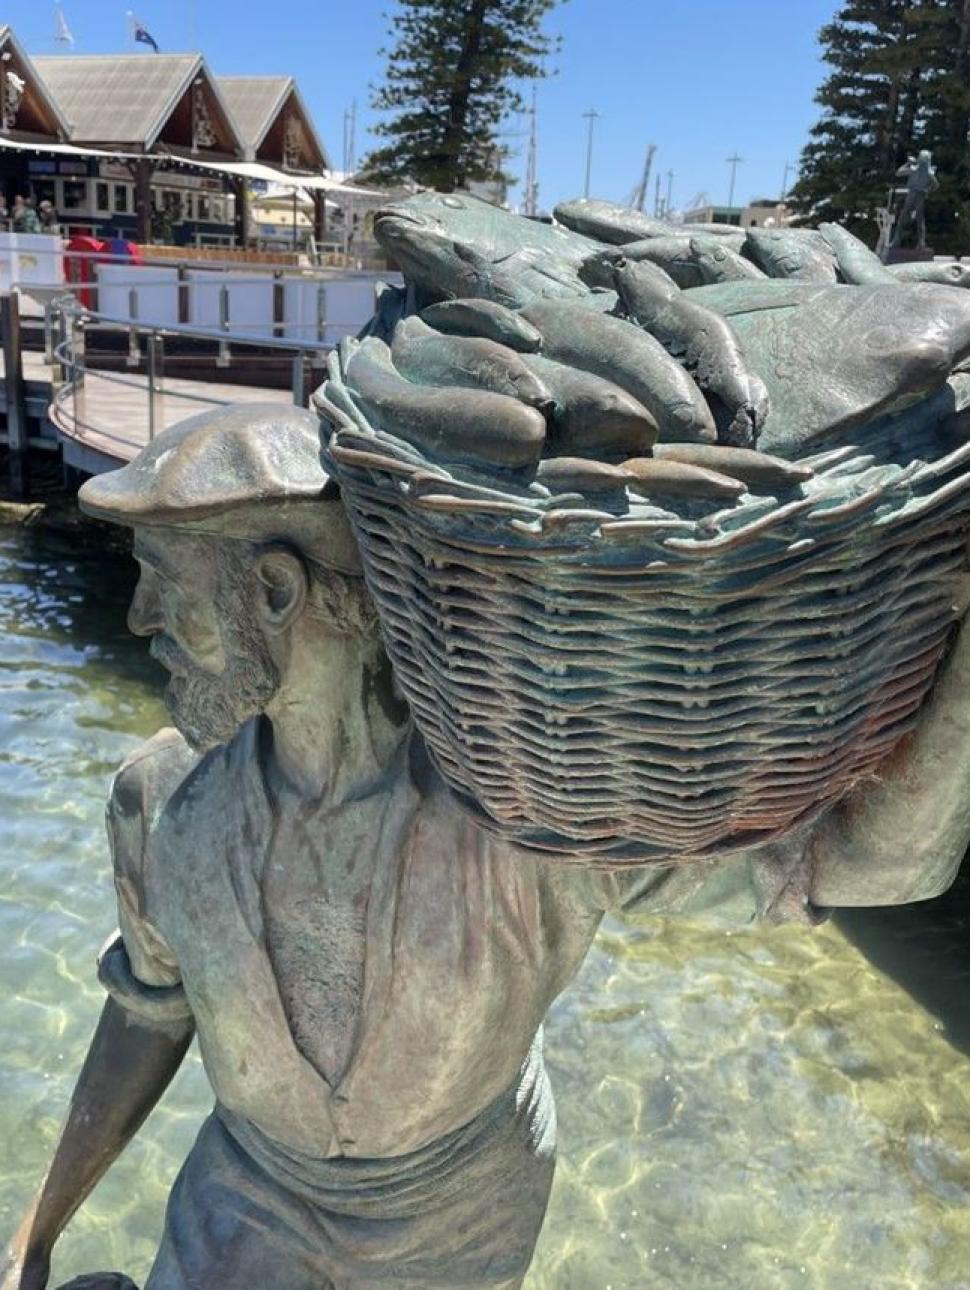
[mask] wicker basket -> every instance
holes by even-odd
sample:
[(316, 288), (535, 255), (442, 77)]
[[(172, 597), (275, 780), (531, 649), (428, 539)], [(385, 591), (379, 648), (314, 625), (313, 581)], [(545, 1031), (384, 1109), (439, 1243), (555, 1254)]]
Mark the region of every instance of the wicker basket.
[(953, 580), (963, 571), (970, 509), (970, 445), (919, 444), (884, 459), (890, 437), (874, 426), (871, 440), (808, 458), (816, 477), (780, 497), (746, 495), (731, 507), (684, 516), (642, 506), (616, 515), (523, 483), (504, 490), (457, 478), (396, 436), (369, 428), (332, 380), (314, 399), (324, 423), (324, 455), (343, 490), (397, 677), (443, 776), (488, 826), (533, 848), (607, 865), (691, 857), (765, 841), (827, 805), (880, 761), (914, 722), (951, 629)]

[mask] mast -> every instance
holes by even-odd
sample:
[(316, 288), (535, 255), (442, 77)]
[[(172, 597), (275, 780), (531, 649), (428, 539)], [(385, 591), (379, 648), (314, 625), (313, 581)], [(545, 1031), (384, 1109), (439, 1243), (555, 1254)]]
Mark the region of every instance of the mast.
[(645, 158), (643, 172), (639, 186), (635, 189), (633, 200), (631, 204), (636, 210), (643, 211), (646, 202), (653, 159), (656, 151), (656, 144), (650, 143), (647, 148)]
[(592, 163), (593, 135), (594, 122), (600, 114), (593, 107), (581, 116), (588, 121), (588, 127), (586, 161), (584, 192), (584, 197), (588, 199), (590, 194), (591, 170)]
[(531, 102), (529, 137), (525, 183), (524, 206), (524, 215), (534, 218), (538, 213), (538, 195), (539, 189), (537, 171), (537, 122), (536, 85), (533, 81)]

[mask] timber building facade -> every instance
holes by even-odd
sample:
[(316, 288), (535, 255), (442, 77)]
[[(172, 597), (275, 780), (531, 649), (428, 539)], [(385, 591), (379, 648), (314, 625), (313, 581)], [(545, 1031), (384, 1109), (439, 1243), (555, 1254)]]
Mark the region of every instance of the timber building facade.
[(325, 176), (330, 161), (294, 79), (287, 76), (214, 77), (200, 54), (141, 54), (28, 57), (11, 28), (0, 25), (0, 191), (9, 209), (16, 195), (52, 201), (64, 233), (183, 244), (248, 245), (251, 235), (250, 203), (253, 190), (277, 183), (304, 190), (312, 202), (314, 231), (318, 244), (326, 238), (326, 192), (354, 192)]

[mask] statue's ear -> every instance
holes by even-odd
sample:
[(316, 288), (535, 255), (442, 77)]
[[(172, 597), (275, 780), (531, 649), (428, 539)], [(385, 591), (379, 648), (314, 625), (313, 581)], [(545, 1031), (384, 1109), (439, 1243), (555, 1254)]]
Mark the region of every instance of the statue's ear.
[(271, 549), (257, 554), (255, 569), (258, 582), (257, 612), (265, 628), (272, 633), (284, 631), (302, 612), (306, 603), (308, 587), (308, 575), (302, 560), (293, 552), (285, 549)]

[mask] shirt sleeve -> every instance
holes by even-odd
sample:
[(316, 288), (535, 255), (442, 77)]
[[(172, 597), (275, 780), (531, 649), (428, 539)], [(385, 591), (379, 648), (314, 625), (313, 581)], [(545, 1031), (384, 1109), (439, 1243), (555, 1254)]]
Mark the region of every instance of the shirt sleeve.
[(679, 917), (726, 929), (743, 928), (759, 922), (817, 924), (828, 915), (808, 898), (811, 881), (810, 860), (800, 830), (782, 843), (669, 865), (658, 864), (619, 870), (599, 876), (599, 889), (604, 909), (613, 913)]
[(119, 930), (99, 955), (99, 980), (119, 1003), (142, 1016), (157, 1015), (159, 1020), (171, 1020), (174, 1015), (190, 1015), (185, 998), (177, 958), (153, 918), (151, 824), (171, 788), (185, 773), (187, 749), (175, 732), (164, 731), (123, 764), (112, 785), (107, 808), (107, 826), (117, 898)]

